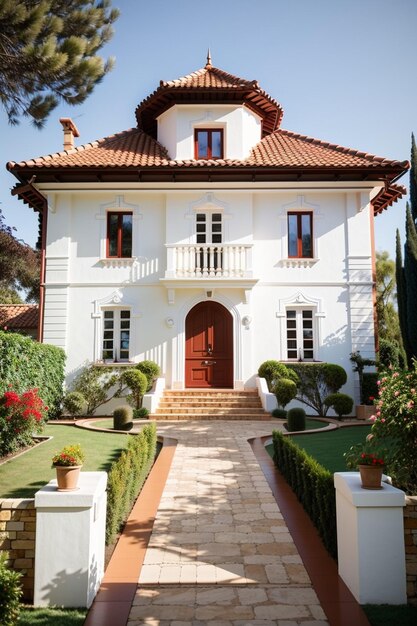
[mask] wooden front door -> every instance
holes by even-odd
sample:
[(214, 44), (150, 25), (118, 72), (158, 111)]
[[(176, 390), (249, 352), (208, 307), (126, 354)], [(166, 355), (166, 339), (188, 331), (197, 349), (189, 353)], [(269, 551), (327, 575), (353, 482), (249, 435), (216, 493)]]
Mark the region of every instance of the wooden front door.
[(205, 388), (233, 388), (233, 317), (220, 303), (209, 301), (198, 303), (188, 314), (186, 320), (186, 346), (185, 383), (186, 387)]

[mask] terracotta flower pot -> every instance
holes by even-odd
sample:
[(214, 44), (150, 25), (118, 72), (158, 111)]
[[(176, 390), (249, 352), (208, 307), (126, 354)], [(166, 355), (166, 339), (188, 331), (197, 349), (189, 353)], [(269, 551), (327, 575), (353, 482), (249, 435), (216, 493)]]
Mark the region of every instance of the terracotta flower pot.
[(363, 489), (372, 489), (370, 490), (382, 489), (382, 482), (383, 466), (375, 466), (363, 464), (364, 465), (359, 465), (359, 469), (361, 480), (361, 485)]
[(61, 466), (55, 465), (58, 486), (57, 484), (57, 491), (72, 491), (77, 489), (77, 486), (81, 468), (81, 465), (77, 466)]
[(368, 419), (374, 414), (375, 414), (376, 409), (374, 405), (356, 405), (356, 415), (357, 419), (364, 420)]

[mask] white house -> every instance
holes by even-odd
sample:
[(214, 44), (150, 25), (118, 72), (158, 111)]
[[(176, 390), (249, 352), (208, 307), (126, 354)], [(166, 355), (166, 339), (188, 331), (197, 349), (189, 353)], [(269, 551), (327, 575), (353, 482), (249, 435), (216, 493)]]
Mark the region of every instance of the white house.
[(258, 367), (265, 359), (329, 361), (344, 366), (350, 376), (345, 391), (353, 395), (355, 389), (348, 354), (359, 349), (364, 357), (374, 357), (375, 346), (373, 218), (406, 192), (394, 182), (407, 170), (408, 161), (393, 161), (281, 129), (282, 107), (254, 81), (245, 80), (213, 67), (209, 56), (205, 67), (177, 80), (164, 82), (136, 108), (136, 127), (88, 144), (73, 146), (79, 131), (70, 119), (63, 119), (64, 151), (6, 165), (19, 181), (13, 192), (43, 215), (43, 283), (41, 305), (41, 340), (66, 349), (68, 381), (87, 364), (104, 362), (128, 363), (151, 359), (159, 363), (168, 386), (175, 389), (194, 387), (253, 388)]

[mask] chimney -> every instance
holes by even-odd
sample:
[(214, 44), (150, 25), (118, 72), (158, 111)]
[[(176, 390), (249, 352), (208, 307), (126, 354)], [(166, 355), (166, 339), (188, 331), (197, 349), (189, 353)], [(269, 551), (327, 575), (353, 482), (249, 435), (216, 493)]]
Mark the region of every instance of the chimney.
[(70, 150), (74, 148), (74, 137), (79, 137), (80, 135), (78, 130), (71, 118), (60, 118), (60, 122), (62, 125), (64, 133), (64, 145), (63, 143), (64, 150)]

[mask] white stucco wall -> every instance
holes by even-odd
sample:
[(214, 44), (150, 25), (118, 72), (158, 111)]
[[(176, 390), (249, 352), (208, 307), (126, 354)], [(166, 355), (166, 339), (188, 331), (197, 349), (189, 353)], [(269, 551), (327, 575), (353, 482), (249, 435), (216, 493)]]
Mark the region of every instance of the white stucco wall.
[[(68, 382), (87, 364), (99, 357), (101, 342), (101, 306), (130, 307), (132, 314), (131, 356), (134, 361), (149, 359), (159, 362), (168, 387), (184, 385), (184, 331), (185, 317), (194, 304), (207, 298), (206, 290), (214, 284), (207, 279), (191, 283), (179, 282), (163, 283), (168, 260), (166, 244), (189, 244), (194, 242), (195, 213), (201, 211), (221, 212), (223, 216), (223, 243), (239, 243), (252, 245), (254, 287), (216, 280), (211, 297), (232, 312), (234, 324), (235, 385), (255, 386), (255, 377), (259, 364), (266, 359), (285, 359), (285, 306), (313, 307), (316, 336), (316, 359), (342, 364), (350, 376), (344, 392), (354, 395), (349, 353), (359, 348), (364, 356), (372, 356), (374, 351), (369, 191), (328, 189), (242, 189), (207, 187), (157, 190), (141, 188), (139, 184), (137, 189), (91, 191), (75, 189), (53, 194), (48, 217), (47, 276), (45, 315), (45, 341), (65, 348), (68, 355), (67, 364)], [(133, 260), (112, 262), (105, 259), (106, 212), (125, 209), (133, 212)], [(295, 264), (287, 259), (287, 211), (313, 211), (314, 259), (306, 263)]]
[(157, 137), (159, 142), (166, 147), (171, 158), (175, 160), (187, 160), (194, 159), (194, 129), (199, 128), (222, 128), (224, 133), (224, 157), (228, 159), (244, 159), (248, 157), (252, 148), (261, 140), (261, 118), (243, 105), (239, 106), (231, 105), (174, 105), (158, 117), (158, 132)]

